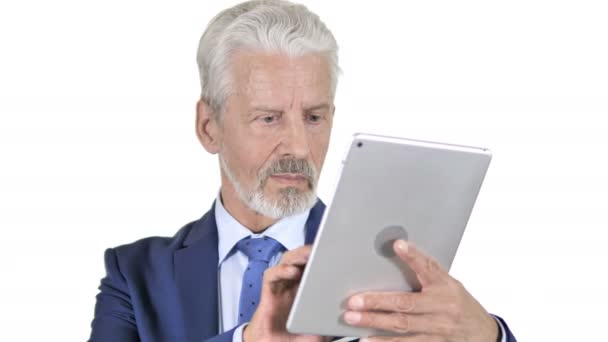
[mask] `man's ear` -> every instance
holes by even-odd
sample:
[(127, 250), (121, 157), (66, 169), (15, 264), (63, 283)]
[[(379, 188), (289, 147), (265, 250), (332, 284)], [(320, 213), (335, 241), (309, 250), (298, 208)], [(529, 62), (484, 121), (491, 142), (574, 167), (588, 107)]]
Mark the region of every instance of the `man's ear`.
[(197, 102), (196, 109), (196, 133), (199, 140), (203, 146), (209, 153), (214, 154), (218, 153), (220, 150), (220, 128), (216, 117), (212, 111), (211, 108), (205, 100), (201, 99)]

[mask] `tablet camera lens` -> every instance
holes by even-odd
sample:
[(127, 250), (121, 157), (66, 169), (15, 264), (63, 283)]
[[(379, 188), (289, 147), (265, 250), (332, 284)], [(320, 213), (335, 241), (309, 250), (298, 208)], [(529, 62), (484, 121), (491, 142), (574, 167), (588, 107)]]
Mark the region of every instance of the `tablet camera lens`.
[(358, 146), (359, 148), (363, 146), (363, 143), (362, 142), (358, 142), (357, 144), (357, 148)]

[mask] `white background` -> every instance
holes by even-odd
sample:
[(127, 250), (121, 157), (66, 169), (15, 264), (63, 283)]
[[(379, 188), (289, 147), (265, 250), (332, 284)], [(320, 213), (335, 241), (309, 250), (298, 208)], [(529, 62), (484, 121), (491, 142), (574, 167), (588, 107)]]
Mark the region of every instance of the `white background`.
[[(310, 9), (319, 13), (338, 39), (343, 76), (339, 82), (333, 136), (320, 188), (321, 198), (329, 197), (350, 134), (360, 131), (490, 147), (495, 155), (452, 271), (488, 310), (505, 317), (520, 341), (595, 341), (605, 339), (606, 295), (607, 174), (608, 54), (608, 13), (605, 1), (374, 1), (306, 1)], [(201, 148), (194, 135), (194, 108), (199, 92), (195, 55), (199, 37), (211, 16), (235, 1), (1, 1), (0, 6), (0, 272), (0, 341), (83, 341), (88, 337), (98, 283), (103, 274), (103, 249), (152, 235), (172, 236), (182, 225), (201, 216), (209, 207), (219, 188), (218, 162)]]

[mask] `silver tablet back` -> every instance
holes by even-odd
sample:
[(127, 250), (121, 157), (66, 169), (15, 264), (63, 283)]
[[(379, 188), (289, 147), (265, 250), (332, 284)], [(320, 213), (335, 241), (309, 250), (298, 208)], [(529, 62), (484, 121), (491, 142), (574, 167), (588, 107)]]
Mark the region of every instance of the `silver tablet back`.
[(449, 270), (456, 252), (491, 159), (491, 153), (486, 149), (360, 134), (356, 134), (349, 149), (334, 196), (322, 220), (309, 262), (306, 268), (287, 323), (287, 329), (292, 333), (332, 336), (356, 336), (391, 335), (385, 332), (351, 327), (342, 321), (346, 298), (356, 293), (366, 291), (417, 291), (419, 285), (413, 272), (392, 253), (392, 242), (399, 238), (409, 239), (424, 251), (435, 257), (442, 266)]

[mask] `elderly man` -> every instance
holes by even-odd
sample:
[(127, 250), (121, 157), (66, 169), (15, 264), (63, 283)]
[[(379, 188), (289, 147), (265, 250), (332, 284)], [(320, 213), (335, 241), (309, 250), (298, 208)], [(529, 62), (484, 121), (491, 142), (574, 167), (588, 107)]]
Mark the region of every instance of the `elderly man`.
[[(198, 54), (202, 91), (197, 107), (196, 130), (200, 142), (209, 153), (218, 154), (221, 171), (221, 188), (212, 208), (200, 219), (185, 226), (172, 238), (153, 237), (108, 250), (105, 254), (107, 274), (101, 283), (92, 326), (91, 341), (329, 341), (331, 337), (290, 335), (285, 329), (285, 322), (325, 205), (316, 196), (316, 185), (328, 147), (335, 107), (333, 102), (338, 76), (337, 44), (332, 34), (317, 16), (300, 5), (276, 0), (246, 2), (221, 12), (209, 24), (201, 39)], [(400, 333), (400, 337), (370, 337), (374, 341), (462, 341), (475, 342), (515, 341), (503, 320), (489, 314), (465, 289), (432, 259), (404, 241), (397, 241), (394, 247), (397, 254), (417, 273), (423, 290), (415, 293), (386, 292), (362, 293), (350, 298), (343, 318), (348, 324), (383, 329)]]

